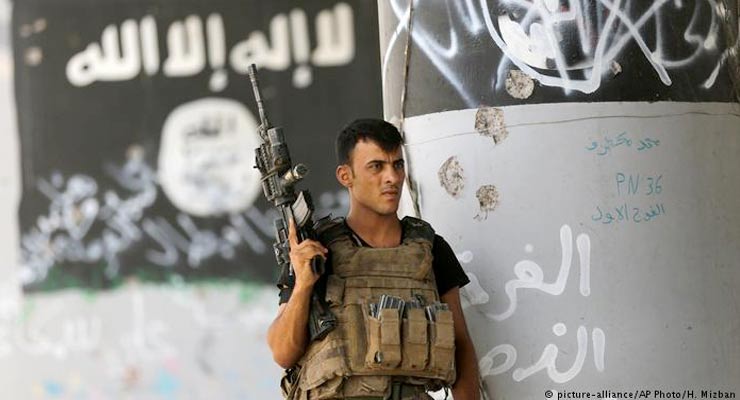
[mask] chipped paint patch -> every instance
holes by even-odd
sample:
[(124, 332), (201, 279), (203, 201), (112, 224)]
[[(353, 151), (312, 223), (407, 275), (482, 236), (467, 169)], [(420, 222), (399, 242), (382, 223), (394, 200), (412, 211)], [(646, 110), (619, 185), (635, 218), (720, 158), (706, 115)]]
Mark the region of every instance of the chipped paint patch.
[(622, 71), (621, 63), (620, 65), (617, 61), (612, 61), (610, 68), (614, 76), (615, 76), (621, 73)]
[(503, 110), (492, 107), (480, 107), (476, 113), (475, 124), (475, 128), (477, 132), (484, 136), (491, 137), (496, 145), (508, 136), (508, 132), (505, 124)]
[(38, 18), (32, 23), (24, 24), (19, 27), (19, 36), (23, 38), (27, 38), (34, 34), (43, 33), (46, 29), (48, 24), (46, 18)]
[(463, 174), (463, 169), (456, 156), (452, 156), (443, 163), (438, 172), (439, 181), (444, 190), (454, 198), (458, 198), (464, 188), (465, 180)]
[(494, 185), (482, 185), (476, 192), (476, 196), (478, 200), (480, 209), (478, 214), (473, 218), (479, 222), (488, 219), (488, 213), (495, 209), (499, 201), (499, 193)]
[(43, 53), (40, 47), (33, 46), (25, 50), (24, 55), (24, 60), (27, 66), (36, 66), (40, 65), (43, 60)]
[(530, 97), (534, 90), (534, 80), (527, 74), (519, 70), (510, 70), (506, 79), (505, 84), (506, 91), (513, 97), (519, 99), (526, 99)]

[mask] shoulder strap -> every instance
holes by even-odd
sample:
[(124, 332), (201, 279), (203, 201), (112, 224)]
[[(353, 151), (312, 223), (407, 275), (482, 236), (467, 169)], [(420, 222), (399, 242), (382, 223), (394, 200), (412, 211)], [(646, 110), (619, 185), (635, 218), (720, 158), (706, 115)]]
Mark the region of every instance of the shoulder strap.
[(318, 236), (320, 242), (325, 245), (328, 245), (333, 242), (342, 237), (351, 235), (351, 233), (344, 221), (344, 218), (337, 218), (331, 219), (331, 216), (327, 216), (315, 222), (314, 228)]
[[(328, 216), (317, 221), (314, 227), (321, 243), (327, 245), (343, 237), (347, 237), (351, 238), (352, 232), (348, 227), (343, 218), (336, 218), (332, 219)], [(433, 243), (435, 234), (434, 230), (429, 223), (417, 218), (406, 216), (401, 221), (403, 228), (403, 241), (408, 240), (421, 239)]]
[(430, 224), (420, 219), (414, 217), (406, 216), (401, 220), (404, 231), (404, 241), (406, 240), (421, 239), (433, 243), (435, 233)]

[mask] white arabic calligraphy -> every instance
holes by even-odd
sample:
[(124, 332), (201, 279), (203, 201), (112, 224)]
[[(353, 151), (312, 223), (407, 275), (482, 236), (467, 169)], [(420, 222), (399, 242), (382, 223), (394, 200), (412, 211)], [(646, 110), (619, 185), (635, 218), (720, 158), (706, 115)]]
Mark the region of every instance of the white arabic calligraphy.
[(115, 25), (108, 25), (101, 34), (101, 44), (95, 43), (89, 44), (85, 50), (73, 56), (67, 64), (66, 71), (69, 82), (76, 86), (86, 86), (97, 80), (104, 81), (118, 81), (132, 79), (139, 74), (141, 65), (139, 43), (139, 33), (136, 21), (130, 19), (123, 22), (120, 29), (120, 47), (119, 43), (119, 31)]
[[(514, 267), (514, 273), (517, 278), (509, 281), (505, 284), (505, 291), (509, 299), (509, 307), (503, 312), (499, 314), (484, 313), (487, 317), (500, 321), (507, 319), (516, 312), (517, 302), (517, 290), (522, 289), (537, 289), (552, 295), (559, 295), (563, 293), (570, 271), (573, 255), (572, 232), (568, 225), (563, 225), (560, 230), (561, 252), (561, 264), (557, 278), (554, 283), (545, 283), (543, 269), (536, 262), (527, 259), (517, 262)], [(576, 238), (577, 246), (580, 257), (580, 283), (579, 290), (583, 296), (588, 296), (590, 292), (590, 237), (585, 234), (581, 234)]]
[[(306, 12), (296, 8), (285, 14), (278, 14), (272, 17), (269, 24), (269, 39), (266, 33), (258, 30), (251, 32), (245, 39), (238, 42), (227, 52), (225, 27), (221, 14), (213, 13), (207, 16), (204, 27), (202, 18), (197, 15), (190, 15), (169, 25), (166, 35), (166, 57), (161, 67), (165, 77), (188, 77), (200, 74), (208, 66), (213, 70), (208, 87), (215, 92), (223, 91), (228, 84), (228, 74), (226, 69), (227, 55), (231, 69), (240, 74), (246, 74), (249, 66), (254, 63), (259, 67), (277, 71), (287, 70), (293, 61), (296, 65), (293, 75), (294, 86), (302, 89), (311, 85), (313, 78), (311, 66), (326, 67), (348, 65), (355, 56), (355, 42), (353, 12), (349, 5), (342, 2), (329, 9), (321, 10), (315, 17), (315, 48), (311, 51), (311, 37)], [(121, 22), (120, 28), (113, 24), (106, 26), (101, 33), (100, 43), (91, 43), (83, 50), (73, 55), (66, 64), (66, 75), (69, 82), (76, 87), (84, 87), (98, 81), (122, 81), (134, 79), (142, 72), (148, 76), (155, 76), (160, 71), (161, 51), (159, 47), (157, 23), (153, 15), (145, 15), (138, 24), (133, 18)]]
[[(265, 254), (269, 249), (269, 239), (274, 238), (274, 220), (277, 216), (277, 210), (271, 208), (264, 212), (252, 206), (243, 213), (228, 214), (228, 222), (218, 229), (211, 230), (196, 226), (192, 218), (182, 213), (176, 214), (174, 223), (158, 215), (147, 215), (157, 199), (158, 185), (155, 171), (146, 163), (140, 150), (130, 150), (127, 162), (122, 166), (108, 166), (107, 172), (130, 196), (124, 197), (112, 188), (101, 193), (98, 183), (92, 177), (79, 174), (66, 178), (60, 173), (54, 173), (50, 179), (40, 179), (37, 187), (50, 201), (48, 213), (38, 217), (36, 224), (21, 237), (22, 259), (19, 280), (24, 285), (41, 282), (57, 264), (71, 261), (88, 264), (104, 261), (106, 277), (118, 275), (119, 255), (137, 243), (150, 243), (142, 250), (147, 261), (159, 266), (172, 267), (184, 262), (189, 268), (198, 268), (207, 259), (214, 257), (231, 260), (235, 255), (235, 250), (244, 246), (256, 254)], [(348, 206), (348, 198), (345, 191), (324, 192), (318, 196), (317, 215), (338, 214), (345, 212)], [(15, 308), (14, 303), (5, 300), (0, 299), (0, 320)]]
[(184, 24), (179, 21), (173, 22), (170, 26), (167, 34), (168, 56), (164, 63), (163, 70), (166, 76), (177, 77), (192, 76), (199, 73), (205, 66), (206, 60), (202, 22), (200, 18), (194, 14), (185, 18)]
[[(578, 347), (573, 365), (563, 373), (556, 368), (556, 361), (560, 352), (558, 347), (554, 344), (550, 343), (546, 345), (539, 359), (532, 365), (525, 368), (517, 368), (512, 372), (512, 377), (515, 381), (519, 382), (542, 370), (546, 370), (549, 378), (556, 383), (564, 383), (573, 379), (581, 372), (588, 354), (588, 332), (584, 326), (579, 326), (576, 334)], [(496, 346), (480, 359), (479, 368), (482, 377), (499, 375), (505, 373), (513, 368), (517, 361), (518, 355), (516, 348), (510, 344), (502, 344)], [(593, 328), (592, 335), (595, 368), (600, 372), (604, 372), (605, 338), (605, 333), (599, 328)], [(553, 326), (553, 333), (560, 338), (567, 333), (567, 327), (560, 321)], [(496, 356), (504, 356), (504, 361), (498, 365), (493, 364)]]

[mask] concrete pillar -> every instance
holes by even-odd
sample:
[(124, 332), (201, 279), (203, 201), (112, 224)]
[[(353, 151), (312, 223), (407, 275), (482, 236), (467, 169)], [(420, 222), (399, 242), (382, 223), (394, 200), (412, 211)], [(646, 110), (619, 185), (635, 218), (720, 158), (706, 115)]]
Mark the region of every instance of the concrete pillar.
[(537, 399), (577, 392), (589, 392), (592, 398), (631, 398), (715, 398), (729, 394), (740, 395), (740, 119), (738, 99), (738, 6), (735, 0), (660, 1), (598, 0), (463, 0), (443, 2), (379, 0), (385, 116), (403, 125), (412, 191), (403, 213), (418, 213), (449, 241), (472, 281), (461, 293), (488, 395), (496, 399)]

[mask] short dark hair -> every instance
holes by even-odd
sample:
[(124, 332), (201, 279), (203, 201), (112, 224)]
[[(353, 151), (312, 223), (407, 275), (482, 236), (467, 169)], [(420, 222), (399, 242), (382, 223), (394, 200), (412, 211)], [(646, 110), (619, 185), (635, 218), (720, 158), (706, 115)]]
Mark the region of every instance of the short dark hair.
[(350, 154), (359, 141), (369, 140), (377, 144), (383, 151), (390, 152), (395, 150), (403, 144), (403, 139), (395, 126), (381, 119), (370, 118), (354, 120), (340, 131), (336, 139), (335, 146), (337, 161), (339, 165), (350, 163)]

